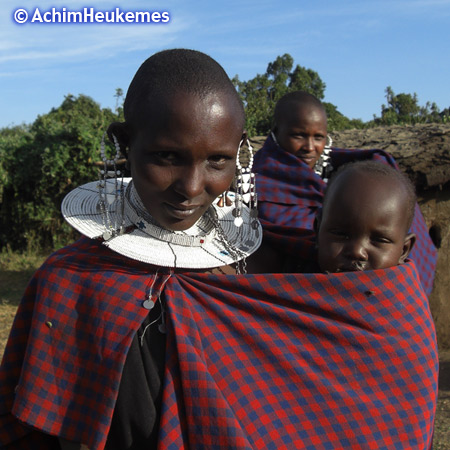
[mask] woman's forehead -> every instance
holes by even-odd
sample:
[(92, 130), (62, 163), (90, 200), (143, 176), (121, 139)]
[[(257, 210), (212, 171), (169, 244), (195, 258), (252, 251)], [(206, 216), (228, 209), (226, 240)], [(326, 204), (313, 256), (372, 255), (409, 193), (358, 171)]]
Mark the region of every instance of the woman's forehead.
[(180, 92), (176, 92), (168, 94), (142, 104), (139, 113), (134, 116), (138, 119), (133, 128), (137, 131), (150, 127), (153, 128), (161, 126), (165, 127), (172, 122), (181, 120), (195, 122), (200, 126), (209, 122), (215, 118), (222, 118), (233, 124), (236, 129), (243, 131), (244, 121), (240, 119), (241, 115), (238, 106), (231, 95), (227, 95), (227, 93), (215, 92), (204, 95), (200, 95), (196, 93)]

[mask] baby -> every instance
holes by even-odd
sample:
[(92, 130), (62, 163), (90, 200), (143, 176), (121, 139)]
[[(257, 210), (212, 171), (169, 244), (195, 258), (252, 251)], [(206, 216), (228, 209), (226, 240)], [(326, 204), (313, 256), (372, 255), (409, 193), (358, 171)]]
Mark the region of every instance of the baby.
[(319, 267), (321, 271), (330, 273), (382, 269), (404, 263), (415, 242), (415, 235), (409, 232), (414, 215), (416, 197), (413, 185), (405, 175), (389, 166), (376, 161), (360, 161), (342, 166), (331, 180), (325, 194), (322, 211), (316, 222)]

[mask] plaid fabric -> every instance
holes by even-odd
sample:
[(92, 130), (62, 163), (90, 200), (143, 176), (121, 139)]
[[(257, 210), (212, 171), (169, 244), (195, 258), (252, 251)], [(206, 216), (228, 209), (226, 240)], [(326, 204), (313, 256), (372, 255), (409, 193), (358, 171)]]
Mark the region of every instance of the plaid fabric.
[(95, 241), (83, 240), (54, 254), (33, 278), (18, 311), (0, 369), (0, 447), (31, 449), (44, 448), (46, 437), (30, 431), (34, 429), (87, 444), (91, 450), (102, 450), (106, 441), (124, 362), (131, 340), (148, 312), (142, 305), (151, 291), (154, 298), (164, 289), (167, 306), (168, 333), (166, 370), (160, 440), (160, 449), (328, 449), (351, 448), (428, 449), (431, 439), (437, 389), (437, 359), (435, 333), (429, 309), (412, 263), (383, 271), (330, 275), (248, 275), (234, 276), (203, 274), (156, 275), (152, 267), (115, 254)]
[[(277, 146), (269, 135), (263, 147), (256, 153), (253, 168), (257, 176), (256, 182), (259, 216), (265, 232), (268, 237), (267, 242), (272, 242), (280, 248), (280, 245), (290, 255), (312, 256), (314, 237), (307, 232), (312, 230), (314, 221), (318, 210), (321, 206), (326, 183), (317, 175), (301, 160)], [(411, 259), (415, 261), (426, 293), (430, 294), (432, 290), (437, 258), (437, 251), (431, 240), (422, 213), (416, 204), (415, 215), (411, 229), (417, 236), (417, 241), (410, 255)], [(331, 154), (332, 167), (336, 168), (348, 162), (367, 159), (373, 159), (390, 165), (398, 169), (394, 159), (387, 153), (379, 150), (334, 149)], [(296, 236), (295, 230), (300, 233), (300, 237)]]
[(239, 276), (240, 283), (232, 276), (181, 275), (171, 279), (165, 289), (170, 320), (168, 351), (170, 358), (167, 364), (159, 449), (265, 449), (390, 449), (429, 449), (431, 445), (438, 373), (435, 334), (426, 296), (421, 287), (413, 262), (391, 269), (360, 273)]
[[(103, 247), (97, 242), (84, 238), (77, 243), (54, 254), (36, 274), (27, 289), (15, 319), (0, 369), (0, 447), (27, 435), (32, 430), (21, 422), (52, 435), (57, 435), (73, 441), (86, 443), (91, 450), (103, 448), (109, 428), (125, 358), (133, 336), (148, 312), (142, 305), (154, 280), (154, 275), (147, 266), (122, 257)], [(27, 448), (38, 448), (38, 440), (30, 435)]]

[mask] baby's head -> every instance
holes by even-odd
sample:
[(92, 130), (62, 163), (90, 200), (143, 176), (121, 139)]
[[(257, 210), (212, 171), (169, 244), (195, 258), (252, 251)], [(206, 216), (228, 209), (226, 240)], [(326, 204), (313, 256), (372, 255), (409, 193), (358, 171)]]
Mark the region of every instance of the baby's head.
[(361, 161), (343, 166), (331, 179), (324, 197), (322, 211), (317, 221), (318, 259), (320, 269), (324, 272), (356, 271), (382, 269), (404, 263), (415, 242), (415, 235), (408, 232), (414, 216), (416, 197), (413, 185), (404, 174), (385, 164), (373, 161)]
[(315, 96), (303, 91), (297, 91), (286, 94), (278, 101), (275, 107), (273, 132), (277, 142), (284, 150), (296, 156), (303, 161), (312, 169), (323, 151), (326, 144), (327, 134), (327, 118), (325, 110), (321, 102)]
[(117, 138), (123, 152), (127, 154), (134, 185), (147, 211), (160, 225), (171, 230), (187, 230), (205, 213), (215, 198), (229, 188), (235, 173), (237, 151), (244, 132), (245, 117), (242, 102), (229, 78), (222, 67), (208, 55), (194, 50), (175, 49), (160, 52), (147, 59), (138, 70), (129, 86), (124, 105), (125, 122), (110, 124), (109, 133)]

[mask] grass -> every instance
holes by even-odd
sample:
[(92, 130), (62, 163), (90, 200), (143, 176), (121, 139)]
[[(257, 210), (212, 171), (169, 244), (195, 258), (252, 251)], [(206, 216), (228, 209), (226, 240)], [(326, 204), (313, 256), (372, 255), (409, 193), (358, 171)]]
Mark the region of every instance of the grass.
[(46, 256), (31, 254), (19, 254), (8, 251), (3, 251), (0, 255), (0, 303), (9, 303), (17, 305), (23, 293), (24, 289), (35, 270), (41, 265)]
[(40, 266), (45, 259), (47, 255), (42, 255), (30, 252), (22, 253), (16, 253), (6, 248), (0, 254), (0, 355), (3, 355), (4, 348), (15, 313), (25, 288), (36, 269)]

